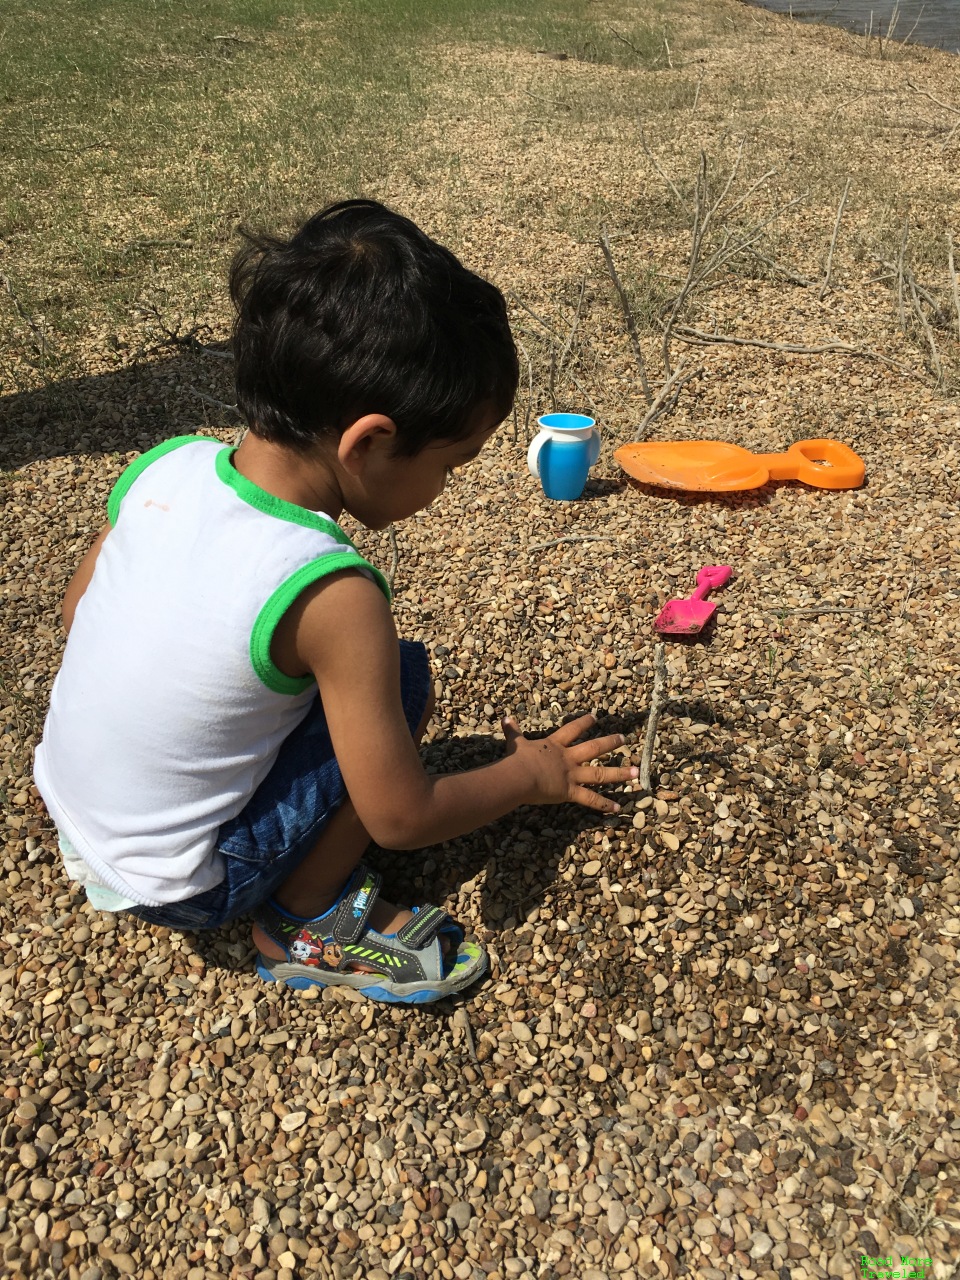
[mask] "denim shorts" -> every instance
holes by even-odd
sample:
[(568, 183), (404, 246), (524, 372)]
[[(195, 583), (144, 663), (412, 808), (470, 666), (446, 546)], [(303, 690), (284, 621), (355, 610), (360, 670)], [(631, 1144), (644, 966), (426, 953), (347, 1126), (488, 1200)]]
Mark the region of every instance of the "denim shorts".
[[(270, 897), (306, 856), (347, 795), (318, 696), (305, 718), (283, 743), (273, 767), (240, 814), (220, 827), (216, 846), (224, 862), (225, 876), (219, 885), (191, 898), (157, 907), (137, 906), (128, 910), (141, 920), (179, 930), (212, 929), (249, 914)], [(426, 651), (422, 643), (400, 640), (402, 706), (411, 734), (415, 734), (426, 710), (432, 681)]]

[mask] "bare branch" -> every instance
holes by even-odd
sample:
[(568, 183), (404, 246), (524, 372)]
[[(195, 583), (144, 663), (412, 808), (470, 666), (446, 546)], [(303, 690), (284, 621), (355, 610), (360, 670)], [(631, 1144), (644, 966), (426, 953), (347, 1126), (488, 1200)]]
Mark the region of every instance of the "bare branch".
[(839, 229), (852, 178), (848, 176), (839, 205), (826, 263), (825, 277), (818, 296), (822, 302), (830, 286), (830, 281), (833, 257), (838, 236)]
[(693, 286), (702, 242), (701, 207), (705, 200), (707, 177), (707, 163), (706, 154), (701, 150), (698, 174), (694, 189), (694, 210), (690, 257), (686, 279), (674, 301), (663, 332), (661, 348), (665, 373), (669, 376), (671, 372), (669, 348), (672, 331), (677, 316)]
[(645, 363), (639, 341), (635, 320), (627, 297), (617, 272), (613, 258), (608, 236), (605, 230), (601, 230), (599, 241), (609, 272), (618, 296), (639, 371), (642, 389), (647, 405), (651, 404), (653, 399), (648, 382)]
[(201, 400), (210, 405), (235, 414), (239, 414), (238, 404), (229, 404), (206, 394), (194, 386), (190, 386), (188, 389)]
[(530, 356), (520, 338), (516, 337), (517, 344), (526, 361), (528, 377), (528, 392), (524, 423), (524, 439), (527, 444), (530, 440), (530, 423), (533, 406), (533, 369)]
[(679, 203), (684, 203), (684, 199), (678, 188), (660, 166), (657, 160), (648, 146), (644, 132), (641, 131), (640, 137), (642, 148), (650, 160), (655, 170), (669, 188)]
[(906, 330), (906, 321), (904, 281), (904, 261), (909, 231), (908, 223), (905, 219), (896, 267), (897, 279), (898, 313), (901, 330)]
[(392, 593), (393, 592), (395, 577), (399, 562), (399, 551), (395, 526), (392, 523), (387, 530), (392, 553), (391, 564), (386, 577)]
[(654, 422), (668, 413), (675, 407), (680, 391), (685, 383), (701, 375), (704, 371), (702, 366), (683, 375), (684, 361), (682, 358), (676, 369), (662, 385), (639, 426), (634, 439), (640, 441), (646, 439)]
[(507, 292), (507, 296), (525, 310), (558, 342), (562, 343), (562, 339), (553, 326), (535, 311), (521, 297), (511, 290)]
[(581, 284), (580, 292), (574, 317), (568, 336), (556, 360), (556, 373), (558, 377), (564, 362), (570, 352), (577, 329), (581, 317), (588, 277), (588, 273), (585, 272)]
[(608, 30), (619, 40), (630, 48), (633, 52), (642, 57), (641, 50), (619, 32), (612, 26), (608, 24)]
[(566, 543), (590, 541), (614, 541), (613, 537), (609, 535), (582, 534), (584, 535), (569, 535), (548, 541), (526, 545), (525, 549), (529, 551), (542, 550), (550, 548)]
[(955, 262), (952, 234), (949, 230), (946, 234), (948, 249), (948, 268), (950, 277), (952, 296), (957, 317), (958, 331), (958, 340), (960, 340), (960, 291)]
[(867, 349), (858, 348), (839, 342), (823, 344), (818, 346), (771, 342), (758, 339), (743, 338), (719, 334), (713, 334), (688, 326), (678, 326), (675, 331), (680, 339), (699, 345), (724, 344), (742, 346), (753, 346), (767, 349), (800, 354), (809, 354), (844, 353), (863, 358), (873, 359), (903, 374), (910, 375), (914, 372), (896, 363), (880, 353)]
[(908, 271), (907, 278), (911, 301), (913, 310), (919, 321), (931, 353), (931, 360), (938, 386), (943, 380), (943, 368), (932, 327), (924, 314), (914, 278), (912, 272)]
[(781, 275), (788, 281), (802, 287), (812, 287), (816, 282), (805, 277), (799, 275), (790, 268), (779, 262), (761, 253), (753, 247), (748, 246), (749, 253)]
[(661, 641), (655, 645), (654, 656), (654, 679), (647, 721), (646, 732), (639, 771), (640, 786), (647, 792), (651, 792), (651, 766), (659, 719), (666, 700), (667, 675), (665, 661), (665, 646)]
[(929, 99), (942, 108), (953, 113), (960, 114), (960, 107), (947, 103), (937, 98), (927, 91), (920, 88), (908, 79), (905, 82), (907, 87), (919, 95)]

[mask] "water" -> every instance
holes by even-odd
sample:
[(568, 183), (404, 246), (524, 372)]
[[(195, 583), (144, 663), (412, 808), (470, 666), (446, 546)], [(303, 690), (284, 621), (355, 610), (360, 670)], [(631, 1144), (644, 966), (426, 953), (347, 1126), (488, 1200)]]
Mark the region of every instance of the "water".
[(888, 34), (896, 41), (908, 39), (913, 42), (943, 49), (948, 52), (960, 53), (960, 0), (839, 0), (835, 3), (830, 0), (756, 0), (763, 7), (776, 12), (788, 14), (801, 21), (830, 23), (861, 34), (867, 32), (887, 38)]

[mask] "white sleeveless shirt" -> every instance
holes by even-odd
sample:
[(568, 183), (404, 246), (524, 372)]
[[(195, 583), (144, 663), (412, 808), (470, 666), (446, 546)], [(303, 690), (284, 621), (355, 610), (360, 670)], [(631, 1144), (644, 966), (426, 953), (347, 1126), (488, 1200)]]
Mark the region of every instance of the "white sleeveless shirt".
[(179, 437), (144, 454), (123, 472), (107, 502), (112, 530), (103, 542), (89, 586), (79, 602), (35, 760), (35, 782), (58, 828), (103, 884), (133, 902), (151, 906), (183, 900), (216, 886), (225, 874), (215, 844), (218, 828), (241, 811), (269, 770), (283, 741), (303, 718), (317, 691), (314, 680), (287, 678), (270, 660), (271, 639), (279, 620), (301, 592), (324, 575), (346, 568), (361, 569), (390, 594), (382, 575), (367, 563), (333, 520), (265, 493), (235, 470), (230, 447), (205, 437)]

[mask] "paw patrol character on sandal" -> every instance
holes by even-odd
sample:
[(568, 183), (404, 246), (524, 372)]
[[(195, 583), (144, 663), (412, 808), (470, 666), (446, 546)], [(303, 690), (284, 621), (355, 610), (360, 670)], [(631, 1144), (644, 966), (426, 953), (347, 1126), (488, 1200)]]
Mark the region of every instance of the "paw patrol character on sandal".
[(249, 234), (231, 273), (237, 402), (249, 428), (237, 449), (200, 435), (160, 443), (123, 470), (108, 500), (106, 524), (72, 579), (62, 609), (68, 640), (36, 761), (36, 782), (57, 825), (66, 869), (98, 907), (181, 930), (213, 928), (250, 914), (263, 979), (351, 987), (378, 1001), (431, 1002), (469, 986), (485, 969), (485, 955), (439, 907), (398, 908), (379, 897), (380, 879), (360, 862), (371, 838), (385, 849), (412, 849), (451, 840), (526, 804), (580, 803), (605, 814), (618, 807), (593, 788), (635, 777), (637, 770), (590, 764), (622, 745), (619, 735), (585, 740), (595, 721), (587, 715), (534, 742), (505, 719), (506, 751), (496, 763), (473, 771), (434, 776), (424, 772), (417, 748), (433, 708), (431, 675), (423, 645), (397, 640), (387, 583), (336, 523), (344, 512), (375, 531), (429, 507), (454, 473), (474, 459), (512, 408), (519, 370), (502, 295), (404, 218), (372, 201), (347, 201), (316, 214), (289, 239)]

